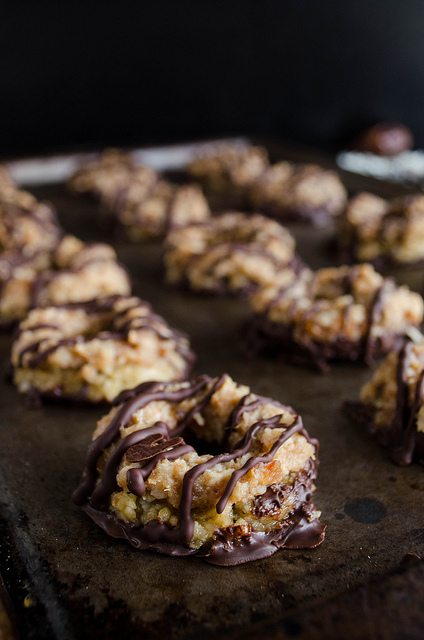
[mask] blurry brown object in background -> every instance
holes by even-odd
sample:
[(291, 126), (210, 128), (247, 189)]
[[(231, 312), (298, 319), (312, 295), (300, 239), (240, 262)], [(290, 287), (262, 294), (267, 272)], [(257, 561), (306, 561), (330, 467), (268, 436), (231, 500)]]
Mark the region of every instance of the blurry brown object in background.
[(375, 125), (363, 131), (357, 139), (353, 146), (357, 150), (372, 153), (383, 156), (394, 156), (405, 151), (412, 149), (414, 142), (412, 133), (410, 129), (401, 123), (386, 123), (382, 122)]

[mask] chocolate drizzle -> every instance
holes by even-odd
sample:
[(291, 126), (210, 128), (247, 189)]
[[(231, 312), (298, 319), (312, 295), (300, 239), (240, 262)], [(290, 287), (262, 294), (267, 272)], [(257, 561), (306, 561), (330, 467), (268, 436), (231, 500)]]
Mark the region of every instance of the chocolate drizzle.
[[(238, 481), (255, 466), (262, 463), (266, 464), (271, 461), (280, 447), (296, 432), (303, 430), (303, 425), (299, 416), (295, 416), (292, 425), (287, 428), (277, 439), (267, 454), (258, 456), (253, 456), (239, 469), (233, 472), (223, 494), (217, 504), (217, 512), (222, 514)], [(232, 459), (241, 457), (250, 451), (252, 446), (255, 435), (260, 431), (268, 428), (273, 429), (282, 427), (281, 420), (281, 416), (275, 416), (269, 419), (262, 420), (254, 424), (248, 431), (239, 445), (232, 454)]]
[[(128, 341), (130, 332), (135, 331), (148, 330), (154, 332), (160, 340), (172, 340), (175, 345), (175, 349), (186, 363), (186, 369), (183, 373), (183, 377), (187, 374), (192, 365), (194, 358), (184, 334), (169, 327), (163, 319), (152, 311), (149, 304), (139, 299), (135, 299), (133, 303), (121, 310), (115, 311), (115, 306), (118, 301), (126, 298), (119, 296), (111, 296), (81, 303), (72, 303), (55, 306), (59, 309), (81, 309), (90, 315), (106, 315), (108, 330), (99, 331), (94, 337), (90, 334), (64, 337), (58, 326), (45, 323), (30, 326), (20, 327), (17, 337), (24, 332), (34, 332), (42, 328), (51, 329), (51, 331), (27, 345), (16, 354), (17, 366), (32, 368), (37, 368), (43, 364), (49, 356), (62, 347), (71, 346), (84, 343), (94, 339), (99, 340), (111, 340)], [(122, 321), (123, 316), (127, 313), (131, 315), (126, 320)], [(140, 310), (139, 314), (130, 314), (135, 310)]]
[[(250, 529), (241, 533), (237, 526), (217, 531), (212, 542), (198, 550), (192, 549), (189, 545), (194, 533), (193, 504), (193, 492), (196, 480), (214, 466), (241, 458), (253, 450), (257, 434), (264, 429), (281, 429), (281, 433), (266, 454), (251, 456), (239, 469), (234, 470), (216, 505), (217, 514), (223, 512), (239, 480), (255, 466), (271, 462), (279, 448), (296, 433), (300, 433), (317, 447), (316, 441), (311, 440), (303, 427), (301, 419), (288, 408), (275, 403), (277, 412), (280, 407), (293, 416), (290, 425), (281, 423), (282, 414), (255, 422), (230, 452), (216, 455), (188, 470), (183, 478), (177, 526), (171, 527), (157, 520), (150, 520), (143, 526), (134, 526), (122, 521), (107, 511), (111, 494), (118, 489), (117, 474), (121, 462), (141, 465), (127, 469), (127, 488), (138, 497), (145, 494), (145, 480), (162, 459), (174, 460), (194, 450), (179, 436), (190, 427), (196, 414), (204, 412), (212, 397), (225, 381), (225, 375), (214, 380), (206, 376), (201, 376), (177, 390), (167, 383), (146, 383), (131, 391), (122, 393), (118, 400), (120, 405), (106, 430), (92, 443), (81, 482), (73, 496), (74, 502), (82, 507), (93, 520), (113, 536), (127, 538), (136, 548), (153, 549), (174, 555), (190, 555), (195, 553), (216, 564), (234, 564), (270, 555), (296, 537), (306, 547), (314, 547), (323, 540), (324, 527), (313, 520), (309, 504), (317, 463), (311, 461), (308, 469), (288, 491), (296, 494), (292, 517), (274, 531), (262, 534)], [(115, 441), (134, 413), (152, 402), (161, 401), (178, 403), (200, 395), (199, 399), (172, 430), (164, 422), (157, 422), (151, 427), (133, 432), (119, 440), (101, 472), (98, 482), (98, 463), (105, 449)], [(270, 400), (248, 394), (242, 398), (229, 417), (226, 433), (232, 432), (244, 411), (254, 410)]]
[[(55, 285), (60, 294), (61, 278), (67, 278), (67, 292), (66, 297), (76, 301), (83, 302), (99, 293), (104, 297), (108, 297), (107, 292), (111, 294), (129, 294), (131, 288), (128, 271), (110, 252), (111, 248), (101, 243), (84, 243), (81, 249), (72, 257), (68, 261), (68, 266), (61, 266), (59, 257), (62, 245), (70, 236), (58, 236), (55, 245), (35, 251), (31, 250), (27, 256), (24, 249), (5, 251), (0, 258), (0, 294), (10, 282), (19, 286), (24, 285), (24, 299), (19, 308), (13, 308), (13, 317), (8, 321), (1, 323), (6, 326), (23, 318), (28, 311), (36, 307), (45, 307), (55, 304), (55, 292), (51, 287)], [(115, 269), (118, 275), (117, 286), (110, 279), (107, 272), (94, 279), (90, 278), (88, 289), (81, 293), (77, 280), (84, 281), (87, 269), (94, 265), (100, 266), (103, 264), (109, 266), (109, 269)], [(74, 276), (78, 279), (72, 284), (69, 280), (70, 276)]]

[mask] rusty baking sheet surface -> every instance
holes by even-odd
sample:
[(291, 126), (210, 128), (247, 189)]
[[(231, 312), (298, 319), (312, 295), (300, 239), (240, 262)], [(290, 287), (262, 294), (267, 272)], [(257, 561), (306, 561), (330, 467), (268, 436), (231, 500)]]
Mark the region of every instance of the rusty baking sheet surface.
[[(320, 628), (346, 638), (367, 637), (359, 633), (372, 600), (366, 587), (356, 595), (341, 595), (371, 581), (388, 592), (411, 594), (397, 611), (403, 638), (418, 637), (423, 620), (417, 610), (411, 619), (412, 595), (424, 596), (423, 572), (414, 565), (393, 576), (407, 553), (424, 554), (424, 472), (419, 466), (395, 467), (365, 432), (348, 422), (339, 409), (343, 399), (353, 399), (369, 373), (360, 366), (335, 365), (328, 376), (263, 358), (245, 360), (236, 339), (249, 310), (243, 301), (201, 297), (168, 289), (162, 282), (160, 245), (126, 245), (122, 241), (115, 243), (120, 257), (132, 271), (136, 293), (150, 301), (172, 324), (188, 332), (198, 356), (196, 371), (215, 375), (225, 371), (254, 390), (294, 406), (300, 412), (310, 433), (321, 440), (321, 461), (316, 502), (328, 527), (326, 542), (316, 551), (282, 551), (262, 561), (228, 569), (207, 565), (195, 559), (172, 558), (136, 551), (120, 541), (111, 540), (69, 501), (77, 482), (95, 423), (104, 409), (53, 404), (31, 410), (8, 383), (0, 382), (0, 570), (16, 612), (22, 638), (144, 638), (235, 637), (315, 637)], [(97, 206), (68, 195), (62, 183), (35, 187), (32, 191), (56, 204), (64, 227), (86, 239), (112, 239), (99, 228)], [(330, 231), (293, 227), (301, 254), (313, 267), (332, 263), (332, 256), (327, 249)], [(387, 196), (401, 189), (345, 173), (346, 185), (353, 190), (371, 188)], [(422, 291), (424, 270), (414, 269), (397, 273), (399, 279)], [(323, 159), (300, 151), (271, 145), (275, 158)], [(6, 365), (11, 337), (6, 334), (0, 337), (2, 363)], [(383, 601), (377, 592), (373, 624)], [(167, 167), (166, 151), (155, 156)], [(333, 623), (328, 623), (328, 611), (333, 611)], [(358, 611), (358, 619), (345, 613)], [(341, 631), (344, 614), (347, 622)]]

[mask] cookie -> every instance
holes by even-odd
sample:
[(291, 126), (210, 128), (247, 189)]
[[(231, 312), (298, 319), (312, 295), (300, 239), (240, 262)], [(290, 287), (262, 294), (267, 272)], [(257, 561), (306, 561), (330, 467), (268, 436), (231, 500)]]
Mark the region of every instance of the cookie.
[(234, 212), (229, 212), (202, 224), (190, 225), (172, 232), (168, 236), (165, 243), (164, 259), (167, 281), (172, 284), (182, 285), (195, 291), (219, 294), (235, 294), (246, 293), (261, 285), (272, 284), (279, 269), (291, 265), (294, 270), (296, 262), (294, 239), (286, 229), (276, 222), (260, 215), (250, 215)]
[(350, 199), (341, 221), (339, 239), (343, 258), (348, 261), (369, 261), (381, 268), (391, 265), (410, 265), (421, 263), (424, 259), (424, 196), (420, 194), (403, 196), (391, 200), (387, 200), (370, 193), (363, 192)]
[(371, 364), (395, 347), (409, 328), (419, 326), (423, 318), (424, 303), (420, 295), (411, 291), (405, 286), (397, 286), (392, 279), (384, 278), (368, 263), (351, 267), (347, 266), (322, 269), (314, 273), (304, 269), (300, 276), (259, 289), (250, 299), (254, 315), (247, 336), (249, 350), (265, 350), (283, 353), (288, 357), (326, 370), (331, 360), (360, 361)]
[(287, 162), (280, 162), (270, 166), (249, 185), (248, 192), (248, 197), (251, 207), (257, 210), (263, 211), (282, 221), (292, 221), (307, 222), (318, 226), (322, 226), (332, 222), (338, 218), (344, 209), (347, 198), (347, 193), (337, 173), (312, 164), (302, 165), (297, 165)]
[(371, 378), (361, 389), (359, 402), (346, 403), (345, 407), (349, 415), (366, 426), (381, 444), (387, 448), (393, 461), (401, 465), (406, 465), (415, 461), (424, 464), (424, 410), (423, 406), (424, 388), (424, 337), (417, 331), (413, 333), (413, 340), (406, 339), (398, 350), (391, 352), (374, 372)]
[(50, 250), (56, 246), (62, 234), (53, 208), (46, 203), (37, 201), (35, 197), (28, 192), (15, 189), (8, 189), (0, 193), (0, 251), (20, 253), (22, 257), (33, 256), (36, 252)]
[(149, 304), (135, 297), (123, 296), (115, 296), (82, 303), (33, 309), (21, 323), (12, 346), (11, 362), (13, 370), (13, 380), (19, 392), (30, 395), (72, 399), (90, 402), (110, 402), (124, 389), (131, 388), (147, 380), (178, 380), (186, 378), (193, 361), (193, 357), (187, 337), (169, 326), (164, 319), (154, 313)]
[(68, 183), (70, 190), (78, 194), (86, 195), (103, 202), (107, 202), (114, 199), (120, 190), (124, 188), (136, 173), (141, 181), (142, 174), (146, 181), (151, 180), (156, 181), (157, 175), (155, 171), (147, 167), (139, 166), (136, 162), (132, 154), (115, 149), (107, 149), (100, 154), (92, 161), (82, 165), (71, 177)]
[[(199, 556), (211, 563), (229, 566), (266, 557), (283, 548), (314, 548), (322, 542), (325, 528), (320, 522), (312, 500), (317, 469), (317, 441), (310, 438), (297, 414), (290, 407), (252, 393), (248, 387), (235, 383), (227, 374), (217, 378), (202, 376), (184, 383), (147, 383), (118, 397), (114, 408), (98, 423), (80, 484), (73, 496), (74, 501), (110, 536), (124, 539), (138, 549), (147, 549), (174, 556)], [(206, 445), (219, 449), (221, 453), (198, 453), (189, 441), (192, 434)]]
[(23, 318), (30, 308), (88, 301), (100, 297), (115, 295), (130, 295), (131, 289), (128, 274), (123, 266), (118, 263), (116, 254), (112, 247), (106, 244), (99, 243), (87, 244), (72, 236), (65, 236), (54, 251), (42, 251), (28, 257), (23, 256), (21, 252), (6, 252), (0, 256), (0, 325), (7, 326)]
[(200, 188), (195, 185), (176, 185), (164, 180), (160, 180), (147, 184), (143, 178), (139, 181), (136, 176), (123, 188), (114, 200), (109, 201), (108, 206), (124, 236), (131, 241), (137, 242), (152, 238), (162, 238), (171, 230), (189, 224), (203, 222), (209, 218), (211, 214), (208, 203)]
[(224, 143), (206, 148), (198, 154), (187, 166), (187, 172), (190, 178), (200, 183), (208, 196), (222, 198), (226, 206), (238, 206), (243, 207), (246, 203), (247, 187), (267, 169), (269, 162), (267, 151), (262, 147), (249, 145)]
[(298, 221), (321, 225), (334, 221), (344, 209), (347, 197), (346, 191), (338, 175), (334, 172), (313, 164), (297, 165), (286, 161), (270, 164), (266, 150), (261, 147), (246, 145), (227, 145), (212, 146), (189, 164), (187, 170), (189, 175), (203, 185), (208, 195), (221, 197), (221, 205), (245, 208), (263, 212), (282, 221)]
[(71, 179), (69, 185), (74, 192), (88, 194), (102, 203), (104, 214), (128, 240), (137, 242), (154, 238), (161, 238), (171, 229), (191, 223), (201, 222), (209, 218), (210, 214), (209, 206), (200, 188), (195, 185), (177, 185), (161, 178), (158, 173), (149, 167), (137, 163), (131, 154), (108, 149), (96, 160), (79, 169)]

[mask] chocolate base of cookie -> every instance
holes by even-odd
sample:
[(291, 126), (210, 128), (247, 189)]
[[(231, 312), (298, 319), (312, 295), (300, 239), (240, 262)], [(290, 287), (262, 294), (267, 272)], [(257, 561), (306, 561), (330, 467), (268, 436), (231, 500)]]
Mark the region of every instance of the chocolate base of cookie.
[(250, 531), (246, 533), (238, 531), (239, 527), (231, 527), (217, 531), (213, 542), (198, 549), (194, 549), (183, 545), (160, 541), (164, 533), (169, 533), (170, 529), (157, 521), (153, 521), (144, 526), (135, 527), (118, 519), (115, 515), (95, 509), (89, 505), (85, 505), (81, 508), (91, 519), (111, 537), (127, 540), (135, 549), (152, 551), (176, 557), (196, 556), (203, 559), (209, 563), (221, 566), (234, 566), (248, 562), (265, 558), (272, 555), (280, 549), (312, 549), (320, 545), (324, 541), (326, 527), (318, 519), (308, 520), (306, 515), (301, 510), (279, 529), (268, 532)]
[(317, 519), (309, 520), (301, 511), (279, 529), (271, 532), (250, 532), (246, 537), (238, 536), (231, 528), (217, 532), (214, 542), (204, 555), (199, 553), (208, 563), (220, 566), (234, 566), (248, 562), (269, 557), (279, 550), (284, 549), (314, 549), (324, 541), (326, 527)]
[(364, 426), (380, 445), (388, 450), (392, 461), (401, 466), (405, 466), (415, 462), (424, 465), (424, 433), (417, 432), (416, 428), (409, 429), (411, 415), (397, 416), (392, 424), (386, 427), (377, 427), (374, 418), (374, 408), (370, 405), (357, 401), (358, 402), (345, 401), (343, 405), (343, 409), (347, 416), (359, 425)]
[(244, 352), (250, 357), (262, 353), (266, 355), (278, 355), (287, 357), (292, 363), (310, 366), (324, 373), (329, 371), (329, 363), (337, 361), (352, 362), (362, 362), (371, 366), (388, 352), (402, 344), (402, 336), (390, 334), (378, 339), (350, 341), (343, 337), (339, 337), (327, 343), (320, 343), (312, 340), (300, 343), (294, 339), (292, 326), (270, 321), (267, 317), (258, 314), (249, 321), (242, 330)]
[(181, 544), (178, 528), (171, 528), (155, 519), (143, 526), (132, 525), (121, 520), (114, 514), (96, 509), (87, 503), (81, 507), (89, 517), (111, 537), (124, 539), (137, 549), (153, 551), (172, 556), (196, 556), (203, 559), (209, 563), (221, 566), (233, 566), (268, 557), (280, 549), (311, 549), (320, 545), (324, 540), (326, 526), (315, 516), (312, 498), (318, 463), (317, 459), (310, 462), (307, 468), (299, 473), (293, 485), (271, 485), (264, 494), (257, 496), (254, 501), (254, 512), (258, 517), (269, 516), (277, 517), (287, 498), (293, 500), (293, 512), (276, 529), (268, 531), (256, 531), (250, 526), (232, 526), (216, 531), (212, 541), (197, 549)]

